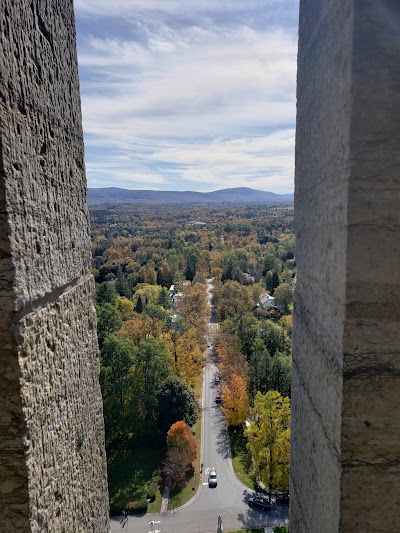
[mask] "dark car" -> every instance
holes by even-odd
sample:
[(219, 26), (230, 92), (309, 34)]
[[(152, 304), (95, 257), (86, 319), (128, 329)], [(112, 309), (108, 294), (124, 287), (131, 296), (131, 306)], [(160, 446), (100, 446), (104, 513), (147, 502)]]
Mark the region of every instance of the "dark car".
[(220, 404), (221, 402), (222, 404), (222, 398), (220, 393), (217, 393), (215, 399), (216, 403)]
[(289, 493), (280, 493), (276, 495), (276, 503), (283, 504), (289, 504)]
[(271, 509), (271, 505), (268, 499), (261, 497), (257, 496), (255, 497), (250, 497), (248, 501), (249, 506), (252, 507), (260, 509), (265, 511)]

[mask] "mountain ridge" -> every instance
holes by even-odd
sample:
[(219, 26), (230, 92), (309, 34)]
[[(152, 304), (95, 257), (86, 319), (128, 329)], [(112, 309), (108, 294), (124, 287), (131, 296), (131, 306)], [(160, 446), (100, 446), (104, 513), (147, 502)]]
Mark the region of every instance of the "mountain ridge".
[(192, 191), (166, 191), (144, 190), (133, 190), (114, 187), (108, 187), (106, 188), (88, 188), (88, 204), (92, 206), (104, 204), (129, 204), (136, 203), (159, 204), (216, 204), (221, 203), (238, 204), (256, 204), (293, 203), (294, 194), (279, 194), (267, 191), (262, 191), (246, 187), (227, 188), (205, 193)]

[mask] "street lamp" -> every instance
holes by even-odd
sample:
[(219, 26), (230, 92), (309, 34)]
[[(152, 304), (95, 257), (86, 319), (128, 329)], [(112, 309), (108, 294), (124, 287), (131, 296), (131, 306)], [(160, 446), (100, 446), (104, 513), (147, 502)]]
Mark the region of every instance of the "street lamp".
[(223, 531), (222, 519), (221, 515), (218, 515), (217, 532), (218, 533), (222, 533)]

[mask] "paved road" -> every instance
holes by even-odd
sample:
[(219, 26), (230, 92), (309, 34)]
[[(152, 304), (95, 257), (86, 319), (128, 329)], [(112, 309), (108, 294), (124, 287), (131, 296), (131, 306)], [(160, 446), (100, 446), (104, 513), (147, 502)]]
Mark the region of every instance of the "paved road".
[[(271, 511), (266, 512), (250, 509), (246, 502), (252, 491), (240, 483), (234, 474), (229, 454), (229, 447), (226, 429), (226, 422), (220, 409), (215, 403), (216, 387), (213, 382), (216, 367), (210, 363), (205, 370), (203, 400), (203, 483), (194, 498), (184, 506), (176, 510), (161, 515), (149, 514), (142, 517), (130, 516), (127, 525), (122, 529), (118, 521), (114, 520), (111, 528), (111, 532), (141, 532), (152, 531), (148, 523), (152, 520), (161, 521), (154, 528), (166, 533), (205, 533), (216, 531), (218, 513), (222, 516), (224, 530), (246, 528), (266, 527), (266, 531), (271, 531), (270, 526), (287, 523), (288, 507), (273, 505)], [(212, 466), (216, 467), (218, 476), (218, 484), (216, 488), (208, 488), (206, 470)]]
[[(207, 533), (216, 531), (218, 514), (222, 516), (224, 531), (232, 529), (265, 527), (270, 532), (273, 525), (281, 525), (287, 523), (288, 507), (272, 504), (272, 509), (266, 512), (250, 509), (247, 503), (247, 499), (253, 492), (241, 483), (234, 474), (230, 457), (229, 444), (226, 428), (226, 421), (219, 407), (215, 402), (217, 387), (214, 383), (214, 378), (218, 368), (210, 361), (207, 365), (204, 372), (203, 397), (202, 459), (203, 465), (203, 482), (193, 499), (184, 506), (168, 513), (147, 515), (141, 517), (131, 516), (123, 529), (118, 520), (112, 520), (111, 527), (112, 532), (144, 533), (151, 530), (150, 521), (161, 521), (153, 527), (165, 533)], [(208, 488), (207, 478), (208, 469), (213, 466), (217, 469), (218, 481), (217, 488)], [(215, 331), (217, 324), (210, 324), (211, 330)]]

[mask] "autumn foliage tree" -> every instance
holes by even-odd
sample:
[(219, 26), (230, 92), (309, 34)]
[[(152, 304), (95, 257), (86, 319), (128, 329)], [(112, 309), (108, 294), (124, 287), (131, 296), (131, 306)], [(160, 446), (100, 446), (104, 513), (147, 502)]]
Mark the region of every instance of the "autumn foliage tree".
[(164, 472), (171, 476), (172, 484), (179, 485), (184, 483), (189, 472), (193, 470), (192, 464), (196, 457), (196, 441), (188, 425), (183, 421), (178, 421), (171, 426), (167, 434), (167, 443), (168, 449), (164, 465)]
[(220, 372), (224, 381), (229, 383), (234, 375), (240, 376), (247, 383), (248, 375), (248, 365), (245, 357), (241, 351), (241, 344), (240, 340), (236, 335), (230, 334), (225, 332), (221, 334), (218, 340), (217, 351), (220, 361)]
[(246, 383), (243, 377), (233, 374), (229, 382), (225, 383), (223, 387), (223, 395), (224, 403), (222, 410), (225, 415), (227, 422), (230, 426), (238, 426), (244, 423), (248, 415), (249, 409), (249, 400)]
[(250, 310), (252, 305), (251, 293), (247, 288), (235, 281), (228, 281), (218, 289), (214, 291), (213, 298), (217, 315), (222, 320), (233, 316), (238, 312), (240, 308), (244, 308), (246, 310)]
[(207, 301), (207, 296), (206, 285), (200, 283), (196, 283), (193, 285), (187, 285), (182, 287), (182, 295), (179, 304), (179, 312), (185, 322), (189, 328), (195, 328), (198, 337), (199, 343), (201, 343), (207, 330), (207, 325), (210, 315), (210, 308)]
[(244, 432), (248, 439), (247, 447), (251, 455), (257, 476), (267, 487), (288, 490), (289, 484), (290, 418), (290, 401), (288, 397), (283, 397), (278, 391), (269, 391), (265, 394), (258, 392), (254, 401), (254, 407), (251, 411), (251, 420), (249, 428)]
[(201, 372), (203, 364), (202, 358), (203, 356), (203, 351), (201, 346), (198, 342), (198, 335), (195, 328), (191, 328), (180, 336), (175, 332), (167, 332), (164, 336), (170, 354), (171, 354), (173, 369), (176, 375), (182, 379), (186, 383), (191, 386), (195, 385), (197, 379)]

